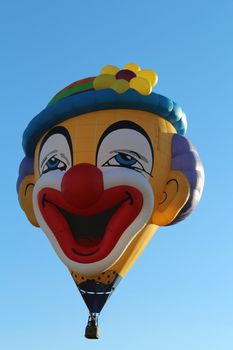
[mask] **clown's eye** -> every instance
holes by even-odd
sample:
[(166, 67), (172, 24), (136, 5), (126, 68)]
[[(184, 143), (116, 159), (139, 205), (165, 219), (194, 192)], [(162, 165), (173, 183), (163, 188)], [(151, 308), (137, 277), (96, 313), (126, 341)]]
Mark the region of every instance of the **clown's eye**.
[(48, 173), (54, 174), (52, 173), (57, 170), (66, 171), (72, 166), (72, 146), (70, 138), (68, 132), (65, 128), (61, 127), (55, 127), (55, 128), (50, 130), (50, 131), (45, 137), (42, 141), (38, 162), (38, 166), (40, 175)]
[(67, 166), (65, 163), (54, 156), (49, 159), (48, 159), (44, 165), (42, 170), (42, 174), (46, 173), (53, 170), (57, 170), (58, 169), (63, 171), (66, 170)]
[(131, 168), (135, 170), (141, 171), (145, 171), (145, 170), (141, 163), (135, 158), (133, 156), (126, 153), (118, 152), (118, 153), (102, 165), (105, 166), (117, 166)]
[[(104, 132), (97, 147), (96, 162), (97, 167), (104, 171), (113, 170), (118, 167), (122, 169), (124, 168), (138, 172), (147, 179), (152, 176), (153, 160), (153, 150), (150, 139), (144, 130), (138, 125), (129, 121), (120, 121), (114, 124), (113, 124), (106, 130)], [(122, 171), (126, 174), (125, 170)]]

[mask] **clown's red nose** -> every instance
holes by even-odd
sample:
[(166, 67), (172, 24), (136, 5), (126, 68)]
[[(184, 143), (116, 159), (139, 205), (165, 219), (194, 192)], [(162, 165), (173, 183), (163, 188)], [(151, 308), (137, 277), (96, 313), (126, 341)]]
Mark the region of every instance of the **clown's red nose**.
[(61, 186), (61, 190), (65, 200), (71, 205), (78, 208), (86, 208), (90, 206), (96, 202), (100, 197), (104, 190), (102, 173), (96, 166), (89, 164), (83, 163), (74, 166), (67, 171), (64, 176), (62, 180)]

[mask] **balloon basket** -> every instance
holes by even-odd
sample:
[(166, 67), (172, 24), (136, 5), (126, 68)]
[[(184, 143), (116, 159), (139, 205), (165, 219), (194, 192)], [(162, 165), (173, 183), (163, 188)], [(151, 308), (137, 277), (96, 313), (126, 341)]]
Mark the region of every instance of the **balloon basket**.
[(98, 318), (98, 314), (94, 313), (90, 313), (88, 320), (87, 327), (86, 325), (85, 332), (85, 337), (88, 339), (99, 339), (99, 335)]

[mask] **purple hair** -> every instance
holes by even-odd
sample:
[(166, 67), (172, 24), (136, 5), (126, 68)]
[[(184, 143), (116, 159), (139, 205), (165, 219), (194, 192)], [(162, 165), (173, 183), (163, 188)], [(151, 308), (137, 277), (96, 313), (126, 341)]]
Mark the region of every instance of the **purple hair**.
[(204, 184), (204, 169), (198, 154), (195, 148), (189, 140), (178, 134), (174, 134), (172, 142), (172, 158), (171, 165), (172, 169), (180, 171), (185, 175), (189, 182), (190, 186), (190, 194), (187, 202), (176, 217), (169, 225), (175, 224), (185, 219), (189, 215), (199, 202), (201, 197)]

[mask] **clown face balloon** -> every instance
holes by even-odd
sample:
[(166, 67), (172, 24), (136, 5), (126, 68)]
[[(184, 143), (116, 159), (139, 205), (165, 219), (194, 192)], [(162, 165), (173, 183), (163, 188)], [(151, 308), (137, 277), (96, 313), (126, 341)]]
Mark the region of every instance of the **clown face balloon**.
[(204, 181), (204, 172), (195, 148), (184, 136), (187, 126), (185, 114), (179, 106), (169, 99), (151, 91), (157, 80), (157, 75), (153, 71), (140, 69), (136, 64), (129, 64), (121, 70), (113, 66), (106, 66), (98, 77), (81, 80), (70, 85), (55, 95), (46, 108), (31, 121), (25, 131), (23, 138), (23, 145), (26, 156), (20, 166), (18, 185), (19, 201), (30, 222), (44, 231), (57, 254), (70, 271), (91, 313), (99, 313), (119, 280), (124, 276), (148, 243), (159, 226), (175, 224), (189, 215), (200, 199)]

